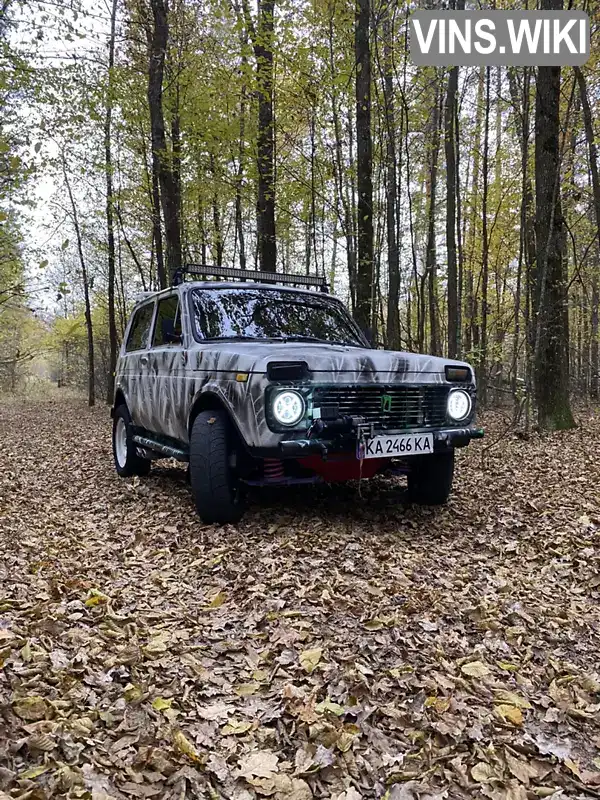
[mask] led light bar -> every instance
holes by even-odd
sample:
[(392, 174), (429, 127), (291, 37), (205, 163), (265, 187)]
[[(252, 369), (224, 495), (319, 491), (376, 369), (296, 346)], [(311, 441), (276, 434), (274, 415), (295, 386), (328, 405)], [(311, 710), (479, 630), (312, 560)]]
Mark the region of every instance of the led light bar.
[(307, 275), (262, 272), (255, 270), (246, 270), (201, 264), (190, 264), (176, 271), (173, 280), (174, 286), (184, 282), (185, 278), (189, 276), (195, 278), (207, 279), (222, 278), (232, 280), (252, 281), (260, 283), (272, 283), (317, 288), (326, 293), (330, 290), (324, 277)]

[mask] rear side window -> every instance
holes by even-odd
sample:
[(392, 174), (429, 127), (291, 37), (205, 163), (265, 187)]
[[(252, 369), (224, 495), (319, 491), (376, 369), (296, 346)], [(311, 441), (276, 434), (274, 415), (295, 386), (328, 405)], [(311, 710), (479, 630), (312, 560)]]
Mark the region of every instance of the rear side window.
[(179, 309), (178, 297), (175, 295), (159, 300), (152, 345), (155, 347), (173, 344), (177, 344), (177, 337), (181, 337), (181, 320)]
[(126, 351), (129, 352), (145, 348), (147, 344), (155, 304), (151, 303), (143, 306), (135, 312), (134, 316), (126, 344)]

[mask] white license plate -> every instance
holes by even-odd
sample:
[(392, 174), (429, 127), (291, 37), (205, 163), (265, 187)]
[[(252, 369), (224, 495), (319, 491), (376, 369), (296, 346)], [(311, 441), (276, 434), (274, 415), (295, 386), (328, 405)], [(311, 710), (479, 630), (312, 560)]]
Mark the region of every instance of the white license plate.
[(402, 457), (427, 454), (433, 453), (433, 434), (401, 434), (399, 435), (381, 435), (365, 439), (363, 444), (359, 443), (357, 449), (357, 455), (359, 459), (363, 458)]

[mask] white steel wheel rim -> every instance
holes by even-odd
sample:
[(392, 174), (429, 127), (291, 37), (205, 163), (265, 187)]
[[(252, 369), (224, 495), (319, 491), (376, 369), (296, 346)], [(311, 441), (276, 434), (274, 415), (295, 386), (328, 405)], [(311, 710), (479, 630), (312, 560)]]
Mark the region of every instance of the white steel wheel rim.
[(125, 420), (120, 416), (116, 423), (115, 432), (115, 453), (118, 464), (120, 468), (125, 468), (127, 457), (127, 430)]

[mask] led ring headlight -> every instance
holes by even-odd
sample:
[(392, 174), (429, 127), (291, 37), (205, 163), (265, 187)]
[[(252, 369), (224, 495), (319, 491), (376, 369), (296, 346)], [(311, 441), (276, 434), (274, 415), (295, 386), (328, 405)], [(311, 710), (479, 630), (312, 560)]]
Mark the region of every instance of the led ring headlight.
[(285, 426), (291, 426), (295, 425), (303, 418), (305, 411), (305, 401), (301, 394), (295, 391), (288, 390), (277, 393), (275, 396), (272, 405), (272, 410), (274, 418), (278, 424)]
[(472, 401), (470, 396), (466, 391), (459, 389), (450, 392), (447, 403), (447, 411), (448, 415), (452, 420), (457, 422), (465, 419), (470, 415), (472, 407)]

